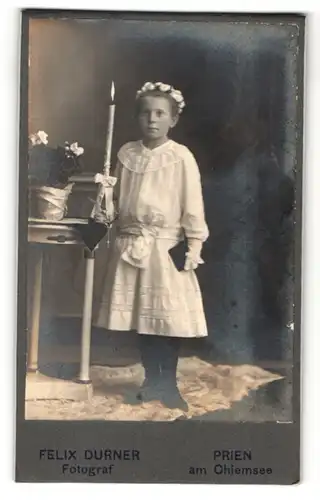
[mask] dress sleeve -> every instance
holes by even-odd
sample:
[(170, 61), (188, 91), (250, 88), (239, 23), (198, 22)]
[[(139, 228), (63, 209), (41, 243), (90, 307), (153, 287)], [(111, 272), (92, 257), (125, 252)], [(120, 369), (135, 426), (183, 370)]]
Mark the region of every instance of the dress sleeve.
[(208, 238), (209, 234), (208, 228), (205, 219), (204, 205), (202, 191), (201, 181), (199, 169), (196, 161), (192, 153), (188, 150), (186, 150), (183, 156), (182, 194), (181, 200), (182, 202), (182, 215), (181, 224), (188, 239), (197, 239), (203, 242)]
[(133, 143), (130, 142), (125, 144), (119, 149), (117, 156), (117, 161), (115, 169), (112, 175), (117, 178), (117, 182), (114, 189), (114, 202), (117, 209), (118, 209), (118, 205), (120, 197), (121, 178), (124, 166), (126, 163), (128, 159), (128, 150), (133, 147), (132, 146)]

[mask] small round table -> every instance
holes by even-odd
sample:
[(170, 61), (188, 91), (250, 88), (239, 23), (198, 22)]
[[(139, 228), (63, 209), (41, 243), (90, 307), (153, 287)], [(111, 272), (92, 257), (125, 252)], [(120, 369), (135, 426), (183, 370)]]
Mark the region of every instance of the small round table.
[(83, 307), (82, 323), (81, 346), (80, 372), (77, 381), (84, 384), (90, 384), (90, 353), (92, 309), (95, 254), (95, 250), (91, 251), (85, 247), (79, 231), (75, 228), (75, 224), (86, 224), (88, 219), (75, 219), (67, 218), (60, 221), (51, 221), (40, 219), (28, 218), (28, 243), (35, 245), (36, 255), (36, 262), (35, 266), (31, 330), (29, 339), (27, 369), (28, 372), (38, 372), (38, 366), (39, 333), (41, 309), (42, 282), (43, 252), (46, 245), (80, 245), (84, 247), (84, 256), (86, 260), (86, 266)]

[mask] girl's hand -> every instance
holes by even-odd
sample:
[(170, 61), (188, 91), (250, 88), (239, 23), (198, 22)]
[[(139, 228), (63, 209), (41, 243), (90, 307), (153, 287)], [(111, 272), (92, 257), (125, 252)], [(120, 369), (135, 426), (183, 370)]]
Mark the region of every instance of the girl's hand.
[(191, 257), (187, 256), (186, 259), (184, 267), (184, 270), (187, 271), (194, 270), (198, 267), (199, 263), (195, 260), (194, 261)]
[(203, 264), (204, 262), (202, 258), (201, 259), (202, 242), (201, 240), (193, 239), (189, 239), (188, 242), (188, 251), (186, 254), (186, 259), (185, 263), (184, 268), (185, 271), (194, 270), (198, 267), (199, 264)]

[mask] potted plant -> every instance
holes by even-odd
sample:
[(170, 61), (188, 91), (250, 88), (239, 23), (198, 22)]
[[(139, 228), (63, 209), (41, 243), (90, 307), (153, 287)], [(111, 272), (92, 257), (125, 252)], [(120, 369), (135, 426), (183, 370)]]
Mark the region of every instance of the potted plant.
[(29, 136), (28, 167), (29, 183), (34, 189), (36, 193), (37, 207), (37, 216), (47, 220), (60, 220), (64, 218), (67, 212), (67, 206), (68, 198), (72, 190), (74, 183), (70, 182), (71, 177), (82, 170), (81, 156), (85, 150), (79, 146), (77, 142), (71, 143), (65, 142), (64, 146), (58, 146), (54, 148), (48, 145), (48, 135), (43, 131), (39, 131)]

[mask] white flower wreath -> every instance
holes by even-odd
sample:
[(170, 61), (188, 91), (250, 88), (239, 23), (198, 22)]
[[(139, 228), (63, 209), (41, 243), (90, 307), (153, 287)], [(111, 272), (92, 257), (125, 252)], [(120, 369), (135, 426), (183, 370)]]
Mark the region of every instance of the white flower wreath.
[(180, 90), (176, 89), (171, 85), (160, 82), (152, 83), (154, 82), (146, 82), (141, 89), (137, 91), (136, 97), (137, 99), (147, 92), (157, 90), (166, 94), (170, 95), (170, 97), (174, 99), (177, 104), (179, 115), (185, 107), (185, 103), (184, 98)]

